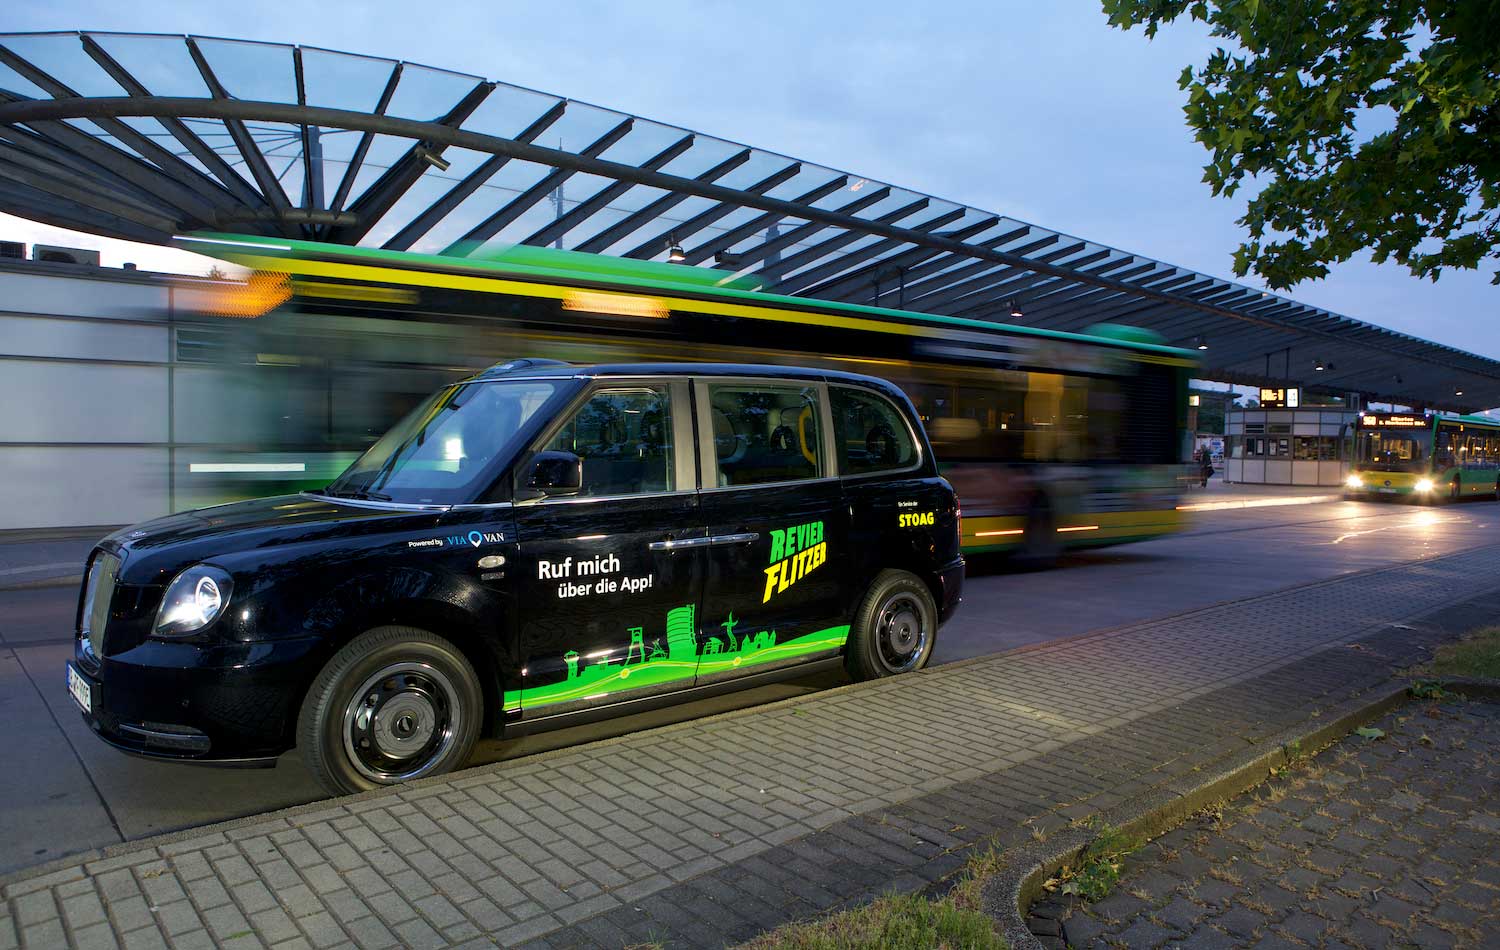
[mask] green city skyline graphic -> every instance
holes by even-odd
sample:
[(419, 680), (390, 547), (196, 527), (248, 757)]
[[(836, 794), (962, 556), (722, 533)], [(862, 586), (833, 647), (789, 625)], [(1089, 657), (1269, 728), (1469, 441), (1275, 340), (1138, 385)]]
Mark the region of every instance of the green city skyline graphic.
[(519, 696), (507, 692), (504, 705), (508, 708), (604, 698), (623, 691), (737, 669), (841, 647), (847, 638), (849, 626), (831, 627), (778, 643), (775, 629), (735, 634), (740, 623), (732, 612), (720, 625), (724, 635), (707, 637), (700, 645), (696, 635), (696, 608), (690, 604), (669, 609), (665, 625), (665, 649), (658, 638), (648, 641), (644, 627), (628, 627), (629, 643), (623, 658), (608, 651), (580, 655), (575, 649), (564, 654), (565, 680), (536, 687), (524, 686)]

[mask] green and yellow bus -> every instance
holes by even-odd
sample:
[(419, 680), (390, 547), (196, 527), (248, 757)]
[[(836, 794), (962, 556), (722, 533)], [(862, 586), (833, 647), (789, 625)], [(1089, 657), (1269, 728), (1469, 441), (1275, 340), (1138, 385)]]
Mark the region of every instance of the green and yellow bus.
[(1500, 498), (1500, 422), (1485, 417), (1413, 413), (1362, 412), (1355, 425), (1353, 462), (1345, 487), (1346, 497), (1357, 498), (1392, 496), (1422, 501), (1455, 500), (1477, 495)]
[(217, 364), (244, 398), (227, 413), (202, 404), (196, 412), (247, 427), (248, 434), (219, 441), (256, 444), (243, 455), (199, 456), (198, 473), (178, 475), (179, 491), (213, 490), (181, 498), (195, 504), (297, 488), (296, 478), (322, 483), (434, 388), (507, 358), (542, 357), (580, 363), (712, 361), (823, 367), (880, 376), (905, 389), (922, 415), (943, 472), (962, 499), (965, 551), (1019, 551), (1040, 563), (1066, 548), (1141, 540), (1174, 531), (1182, 519), (1176, 505), (1186, 472), (1186, 389), (1196, 356), (1138, 329), (1106, 325), (1074, 333), (763, 293), (726, 271), (519, 246), (484, 257), (437, 256), (285, 240), (202, 234), (182, 245), (249, 267), (250, 282), (177, 294), (178, 359)]

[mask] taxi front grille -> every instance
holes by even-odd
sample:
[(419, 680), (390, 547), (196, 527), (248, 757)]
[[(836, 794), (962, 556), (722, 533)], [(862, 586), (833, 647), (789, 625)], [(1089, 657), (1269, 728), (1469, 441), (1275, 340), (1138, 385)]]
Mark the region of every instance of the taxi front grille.
[(120, 560), (116, 555), (106, 552), (99, 552), (91, 563), (86, 580), (80, 635), (86, 640), (90, 651), (94, 657), (102, 657), (104, 653), (104, 641)]

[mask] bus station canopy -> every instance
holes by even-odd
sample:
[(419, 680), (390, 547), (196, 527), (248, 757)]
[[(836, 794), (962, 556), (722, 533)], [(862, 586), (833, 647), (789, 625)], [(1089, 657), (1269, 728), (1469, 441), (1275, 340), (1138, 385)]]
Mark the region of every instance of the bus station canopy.
[(872, 179), (511, 84), (419, 65), (308, 47), (202, 37), (71, 32), (0, 35), (0, 210), (71, 229), (157, 244), (200, 229), (462, 256), (509, 244), (545, 245), (630, 258), (676, 262), (754, 276), (766, 291), (1073, 331), (1107, 321), (1149, 328), (1176, 345), (1200, 349), (1206, 378), (1251, 385), (1303, 384), (1361, 393), (1368, 399), (1466, 412), (1500, 406), (1500, 362), (1201, 273)]

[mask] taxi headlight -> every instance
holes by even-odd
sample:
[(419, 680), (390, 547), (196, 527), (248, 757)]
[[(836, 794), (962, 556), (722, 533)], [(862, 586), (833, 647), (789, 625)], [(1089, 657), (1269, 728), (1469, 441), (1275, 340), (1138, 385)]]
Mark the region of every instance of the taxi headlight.
[(232, 594), (233, 582), (229, 574), (220, 568), (199, 564), (188, 568), (177, 575), (167, 588), (153, 627), (153, 634), (160, 636), (182, 636), (201, 630), (216, 620), (224, 611)]
[(1418, 492), (1428, 492), (1432, 490), (1434, 486), (1432, 480), (1425, 478), (1418, 480), (1415, 484), (1415, 490)]
[(1359, 489), (1363, 487), (1362, 479), (1358, 475), (1350, 474), (1346, 480), (1346, 487), (1350, 489)]

